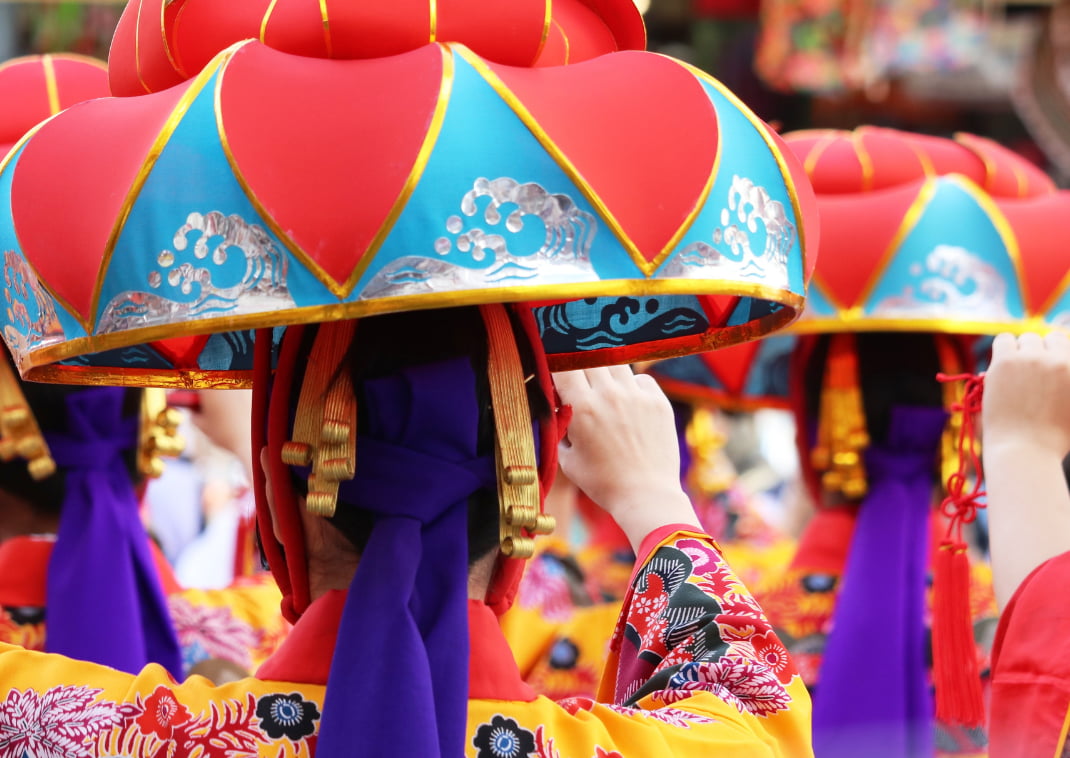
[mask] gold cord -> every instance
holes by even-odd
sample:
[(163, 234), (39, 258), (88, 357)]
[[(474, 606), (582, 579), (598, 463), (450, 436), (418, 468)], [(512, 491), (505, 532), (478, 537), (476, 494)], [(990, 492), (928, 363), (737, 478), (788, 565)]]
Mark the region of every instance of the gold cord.
[(526, 392), (524, 374), (511, 324), (505, 308), (500, 305), (480, 306), (488, 337), (488, 374), (496, 432), (495, 455), (497, 471), (500, 514), (500, 545), (503, 555), (512, 558), (528, 558), (534, 553), (534, 541), (531, 535), (548, 534), (554, 530), (555, 522), (552, 516), (541, 513), (538, 473), (532, 420)]
[(357, 403), (349, 372), (343, 369), (342, 363), (355, 335), (356, 320), (321, 323), (317, 332), (306, 369), (298, 403), (293, 439), (284, 444), (281, 451), (282, 461), (290, 466), (311, 466), (305, 507), (310, 513), (328, 517), (333, 516), (336, 510), (340, 482), (354, 479), (356, 462)]

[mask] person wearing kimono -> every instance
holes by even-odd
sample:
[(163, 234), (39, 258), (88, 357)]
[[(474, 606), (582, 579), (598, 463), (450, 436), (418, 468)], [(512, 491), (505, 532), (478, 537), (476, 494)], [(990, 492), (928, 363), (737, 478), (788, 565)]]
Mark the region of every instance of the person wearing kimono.
[(1065, 601), (1065, 585), (1070, 572), (1070, 497), (1063, 465), (1070, 446), (1070, 342), (1063, 333), (1054, 332), (1046, 336), (1001, 334), (994, 340), (991, 365), (985, 375), (982, 414), (984, 468), (990, 524), (991, 553), (996, 595), (1001, 611), (992, 657), (989, 754), (994, 758), (1058, 758), (1067, 754), (1067, 734), (1070, 721), (1070, 618)]
[(0, 447), (11, 456), (0, 465), (0, 640), (33, 650), (57, 652), (135, 673), (149, 663), (158, 663), (182, 679), (193, 667), (213, 659), (249, 670), (265, 660), (284, 637), (289, 626), (278, 612), (278, 587), (262, 580), (244, 581), (222, 590), (183, 589), (141, 522), (139, 503), (148, 465), (147, 440), (167, 433), (144, 414), (142, 391), (116, 388), (80, 388), (19, 382), (4, 356), (0, 372), (0, 394), (5, 416), (0, 425)]
[[(10, 690), (0, 709), (10, 743), (32, 751), (51, 741), (63, 742), (71, 755), (223, 754), (224, 746), (241, 754), (341, 754), (319, 721), (337, 703), (364, 704), (346, 711), (346, 718), (371, 740), (388, 738), (397, 756), (463, 744), (468, 756), (647, 755), (810, 755), (807, 691), (757, 604), (725, 563), (715, 543), (703, 533), (681, 485), (671, 408), (652, 380), (620, 367), (559, 375), (553, 385), (573, 416), (560, 448), (561, 467), (617, 520), (640, 557), (614, 636), (597, 700), (581, 698), (556, 702), (537, 696), (520, 678), (492, 609), (498, 529), (493, 517), (474, 520), (495, 492), (492, 434), (477, 358), (483, 331), (479, 309), (464, 309), (429, 319), (383, 316), (359, 325), (363, 342), (343, 344), (342, 363), (362, 401), (356, 478), (340, 486), (338, 511), (329, 520), (299, 509), (277, 490), (280, 473), (299, 492), (316, 484), (301, 467), (267, 465), (275, 532), (284, 539), (287, 563), (304, 586), (290, 585), (286, 603), (303, 594), (307, 604), (288, 639), (253, 679), (216, 688), (197, 678), (178, 685), (154, 664), (136, 675), (7, 647), (0, 648), (0, 678)], [(339, 369), (318, 348), (333, 325), (326, 325), (313, 340), (306, 375)], [(272, 418), (287, 418), (295, 386), (276, 380)], [(545, 419), (555, 411), (542, 388), (531, 389), (533, 412)], [(537, 344), (522, 345), (529, 366), (545, 378)], [(540, 458), (545, 461), (559, 449), (551, 426), (549, 439), (540, 435)], [(294, 542), (294, 524), (283, 521), (286, 507), (300, 522), (303, 540)], [(422, 677), (420, 661), (431, 661), (431, 680)], [(410, 348), (386, 353), (385, 346), (401, 341)], [(381, 552), (384, 540), (409, 549)]]

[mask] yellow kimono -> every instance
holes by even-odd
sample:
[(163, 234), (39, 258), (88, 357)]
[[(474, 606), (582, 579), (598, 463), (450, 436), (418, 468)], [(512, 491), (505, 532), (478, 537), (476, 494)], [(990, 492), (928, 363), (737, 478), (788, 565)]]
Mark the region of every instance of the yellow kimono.
[[(484, 604), (472, 601), (469, 608), (471, 645), (466, 755), (470, 758), (589, 758), (810, 756), (810, 698), (756, 602), (729, 569), (712, 540), (703, 534), (668, 529), (655, 532), (631, 586), (613, 636), (598, 703), (581, 697), (557, 702), (536, 694), (522, 681), (494, 615)], [(247, 680), (215, 688), (198, 676), (176, 685), (160, 667), (150, 666), (136, 677), (97, 666), (0, 644), (0, 682), (6, 695), (0, 705), (0, 757), (47, 754), (69, 758), (89, 756), (232, 758), (238, 756), (313, 756), (334, 639), (345, 593), (333, 590), (315, 601), (276, 654), (258, 673), (267, 681)]]

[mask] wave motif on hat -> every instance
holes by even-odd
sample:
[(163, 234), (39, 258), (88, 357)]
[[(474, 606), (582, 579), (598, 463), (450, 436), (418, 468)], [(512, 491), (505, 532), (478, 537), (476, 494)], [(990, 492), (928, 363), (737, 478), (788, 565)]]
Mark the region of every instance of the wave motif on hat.
[[(1070, 277), (1065, 273), (1070, 262), (1053, 229), (1057, 219), (1070, 212), (1070, 192), (1059, 191), (1049, 177), (1025, 159), (991, 140), (964, 133), (949, 139), (874, 127), (861, 127), (853, 131), (811, 130), (789, 133), (784, 138), (804, 166), (816, 192), (822, 227), (821, 248), (803, 316), (786, 330), (791, 333), (835, 333), (849, 331), (917, 331), (971, 335), (1070, 326)], [(649, 370), (675, 397), (741, 409), (788, 406), (787, 357), (793, 348), (788, 334), (778, 343), (733, 346), (721, 351), (654, 364)]]
[[(778, 138), (715, 79), (677, 60), (622, 48), (642, 45), (642, 27), (629, 0), (516, 3), (516, 24), (488, 24), (483, 11), (465, 0), (399, 4), (396, 9), (320, 3), (331, 19), (310, 16), (289, 0), (247, 5), (220, 19), (216, 3), (143, 1), (125, 12), (111, 55), (112, 88), (125, 95), (79, 104), (34, 130), (0, 165), (0, 245), (33, 273), (24, 291), (10, 296), (29, 312), (45, 303), (55, 311), (63, 338), (43, 340), (21, 321), (2, 324), (24, 375), (75, 382), (182, 385), (241, 385), (250, 381), (250, 330), (416, 309), (505, 302), (531, 303), (556, 369), (689, 353), (752, 339), (787, 325), (802, 309), (816, 235), (808, 184)], [(393, 28), (372, 42), (368, 28)], [(558, 50), (552, 40), (558, 31), (570, 42)]]
[(821, 256), (804, 316), (791, 329), (797, 332), (828, 332), (901, 330), (969, 334), (1048, 329), (1070, 305), (1065, 252), (1056, 248), (1050, 230), (1055, 219), (1070, 210), (1070, 193), (1059, 191), (1049, 177), (1024, 158), (990, 140), (964, 133), (948, 139), (865, 126), (852, 132), (817, 130), (787, 134), (785, 139), (803, 162), (816, 190), (823, 231)]

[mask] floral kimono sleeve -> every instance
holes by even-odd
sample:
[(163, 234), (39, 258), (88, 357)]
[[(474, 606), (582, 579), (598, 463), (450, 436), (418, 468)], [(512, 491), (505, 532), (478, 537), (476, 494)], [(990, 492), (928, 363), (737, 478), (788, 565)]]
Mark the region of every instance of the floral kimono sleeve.
[(743, 724), (762, 743), (776, 745), (782, 755), (811, 755), (810, 734), (811, 706), (809, 696), (787, 652), (757, 602), (728, 566), (711, 537), (697, 532), (677, 531), (656, 545), (633, 578), (614, 636), (599, 696), (601, 702), (651, 711), (666, 708)]
[(0, 758), (47, 755), (56, 758), (154, 758), (158, 756), (200, 756), (204, 758), (228, 758), (232, 756), (270, 756), (274, 758), (311, 758), (322, 709), (323, 687), (248, 679), (218, 687), (197, 676), (179, 685), (160, 667), (152, 664), (135, 676), (101, 666), (0, 644)]

